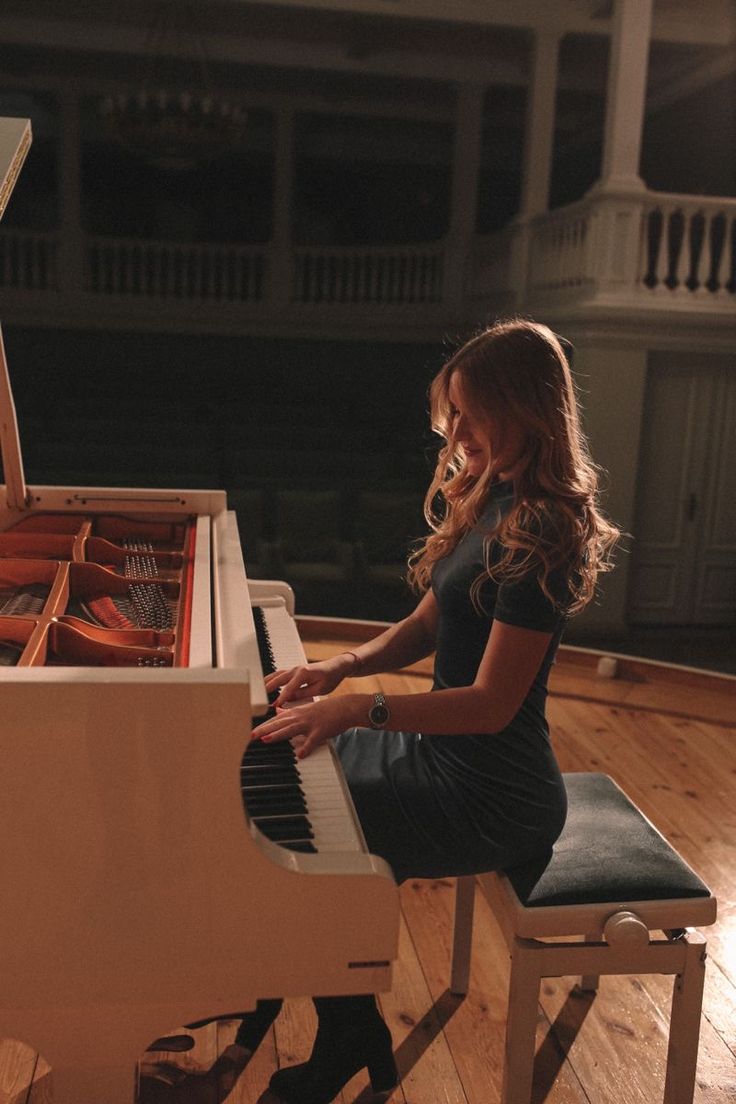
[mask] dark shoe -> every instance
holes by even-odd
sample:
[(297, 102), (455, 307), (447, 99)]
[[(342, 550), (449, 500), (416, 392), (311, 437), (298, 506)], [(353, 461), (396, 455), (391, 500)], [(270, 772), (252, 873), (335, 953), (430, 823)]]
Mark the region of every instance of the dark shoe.
[(320, 1023), (312, 1054), (308, 1062), (278, 1071), (272, 1076), (269, 1087), (287, 1104), (329, 1104), (351, 1078), (363, 1068), (367, 1068), (374, 1094), (387, 1094), (398, 1085), (398, 1075), (392, 1051), (391, 1034), (374, 1005), (362, 1009), (358, 1019), (337, 1021), (320, 1015)]

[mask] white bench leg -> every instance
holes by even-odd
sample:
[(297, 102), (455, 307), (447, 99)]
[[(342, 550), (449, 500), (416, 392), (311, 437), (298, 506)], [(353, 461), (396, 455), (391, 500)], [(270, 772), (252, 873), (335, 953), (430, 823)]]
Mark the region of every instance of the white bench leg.
[[(580, 989), (584, 992), (597, 992), (599, 985), (599, 975), (591, 975), (582, 975), (579, 982)], [(600, 942), (603, 937), (602, 931), (595, 931), (587, 934), (583, 939), (583, 943), (593, 943)]]
[(515, 939), (511, 957), (511, 968), (506, 1036), (504, 1073), (501, 1104), (530, 1104), (533, 1079), (540, 978), (534, 954), (529, 953), (523, 940)]
[(451, 993), (464, 996), (468, 992), (472, 941), (475, 883), (474, 876), (457, 877), (456, 889), (450, 988)]
[(672, 1005), (664, 1099), (664, 1104), (693, 1104), (705, 972), (706, 940), (699, 932), (689, 931), (683, 937), (687, 944), (685, 963), (682, 973), (675, 977)]

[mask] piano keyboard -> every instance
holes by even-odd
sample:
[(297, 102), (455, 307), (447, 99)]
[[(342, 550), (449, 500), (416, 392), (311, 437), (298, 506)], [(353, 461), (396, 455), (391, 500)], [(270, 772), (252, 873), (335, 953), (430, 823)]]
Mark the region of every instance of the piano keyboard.
[[(292, 850), (316, 852), (363, 852), (367, 850), (338, 761), (331, 746), (324, 745), (304, 759), (298, 760), (290, 742), (267, 746), (256, 742), (250, 745), (244, 756), (241, 769), (241, 783), (244, 803), (250, 819), (271, 840)], [(294, 622), (280, 598), (263, 601), (252, 608), (264, 674), (306, 663), (306, 657)]]

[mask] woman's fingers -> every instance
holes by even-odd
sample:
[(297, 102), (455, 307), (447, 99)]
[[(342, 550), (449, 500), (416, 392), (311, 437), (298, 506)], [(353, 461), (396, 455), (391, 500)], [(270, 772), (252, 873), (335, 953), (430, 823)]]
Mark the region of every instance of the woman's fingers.
[(310, 674), (306, 668), (295, 668), (288, 671), (276, 671), (265, 680), (266, 691), (270, 693), (278, 688), (280, 692), (275, 704), (281, 705), (288, 701), (313, 697), (314, 692), (309, 686), (316, 681), (313, 674), (310, 680)]
[(280, 710), (276, 716), (263, 723), (252, 730), (252, 739), (267, 742), (287, 739), (298, 734), (302, 727), (301, 722), (288, 710)]
[(297, 668), (280, 669), (269, 674), (264, 678), (264, 684), (269, 692), (282, 686), (297, 672)]
[(298, 758), (303, 758), (312, 752), (327, 738), (327, 734), (309, 713), (311, 706), (296, 706), (292, 708), (278, 709), (275, 716), (253, 729), (252, 738), (267, 744), (291, 740)]
[(305, 758), (323, 742), (320, 738), (318, 734), (312, 734), (305, 737), (295, 748), (295, 752), (297, 759), (301, 759)]

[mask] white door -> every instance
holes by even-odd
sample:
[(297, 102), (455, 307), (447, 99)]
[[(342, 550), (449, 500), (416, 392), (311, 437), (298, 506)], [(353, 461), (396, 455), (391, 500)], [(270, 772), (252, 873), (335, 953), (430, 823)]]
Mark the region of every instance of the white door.
[(630, 621), (635, 624), (727, 625), (736, 622), (736, 365), (728, 358), (672, 354), (652, 354), (648, 375), (634, 537), (632, 577), (630, 595)]

